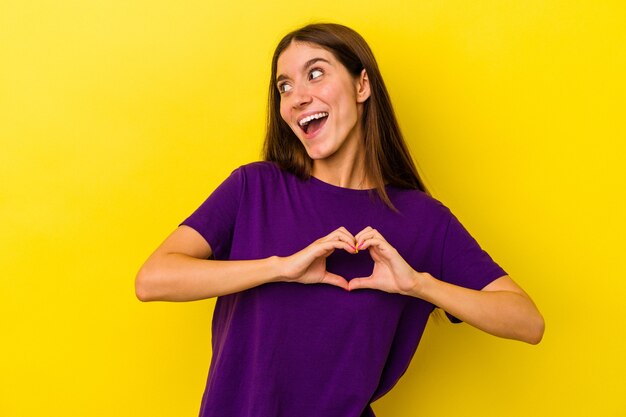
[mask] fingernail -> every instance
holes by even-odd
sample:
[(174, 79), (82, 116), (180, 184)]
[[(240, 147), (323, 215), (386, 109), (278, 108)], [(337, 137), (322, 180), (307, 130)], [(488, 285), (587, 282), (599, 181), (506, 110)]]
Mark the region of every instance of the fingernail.
[(364, 244), (364, 242), (362, 242), (362, 243), (358, 245), (357, 249), (361, 249)]
[(357, 250), (354, 246), (350, 245), (349, 246), (353, 251), (357, 251), (358, 253), (358, 248)]

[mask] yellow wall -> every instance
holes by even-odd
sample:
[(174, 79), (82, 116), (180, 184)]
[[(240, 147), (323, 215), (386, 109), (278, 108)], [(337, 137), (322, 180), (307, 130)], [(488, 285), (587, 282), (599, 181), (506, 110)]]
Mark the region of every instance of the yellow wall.
[(371, 1), (261, 2), (187, 1), (3, 0), (0, 6), (0, 335), (0, 416), (196, 416), (210, 357), (210, 319), (213, 302), (141, 304), (134, 296), (134, 274), (148, 254), (236, 166), (259, 158), (270, 56), (276, 41), (288, 30), (313, 20), (333, 20), (354, 27), (366, 37), (377, 55), (409, 144), (434, 195), (450, 206), (479, 241), (535, 299), (548, 322), (544, 341), (537, 347), (491, 337), (463, 324), (430, 323), (411, 368), (394, 391), (374, 405), (380, 417), (421, 416), (626, 416), (626, 364), (624, 236), (625, 226), (626, 7), (622, 1)]

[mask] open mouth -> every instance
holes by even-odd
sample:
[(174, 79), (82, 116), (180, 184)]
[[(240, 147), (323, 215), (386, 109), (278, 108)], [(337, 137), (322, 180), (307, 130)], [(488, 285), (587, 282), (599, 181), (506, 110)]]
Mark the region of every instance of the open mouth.
[(328, 117), (328, 112), (320, 112), (315, 114), (307, 116), (299, 121), (298, 124), (307, 136), (312, 135), (321, 129), (325, 123)]

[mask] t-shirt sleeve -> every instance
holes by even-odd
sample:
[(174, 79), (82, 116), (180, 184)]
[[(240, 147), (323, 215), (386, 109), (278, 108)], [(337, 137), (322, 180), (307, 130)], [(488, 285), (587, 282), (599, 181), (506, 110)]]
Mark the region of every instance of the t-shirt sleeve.
[[(462, 225), (455, 216), (451, 215), (446, 229), (442, 257), (442, 280), (452, 284), (476, 290), (480, 290), (496, 279), (507, 274), (479, 245), (476, 241)], [(453, 316), (447, 314), (450, 320), (457, 323), (462, 322)]]
[(215, 189), (207, 199), (185, 220), (181, 224), (193, 228), (208, 242), (215, 258), (225, 260), (229, 258), (232, 239), (245, 178), (241, 167), (231, 173), (229, 177)]

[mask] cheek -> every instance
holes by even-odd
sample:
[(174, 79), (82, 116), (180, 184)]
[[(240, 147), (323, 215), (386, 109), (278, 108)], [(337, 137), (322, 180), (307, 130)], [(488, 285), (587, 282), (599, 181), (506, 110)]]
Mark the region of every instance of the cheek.
[(319, 91), (319, 97), (323, 99), (327, 103), (335, 107), (335, 111), (338, 112), (339, 118), (340, 120), (344, 120), (353, 118), (354, 114), (353, 114), (356, 110), (356, 97), (353, 90), (346, 85), (343, 84), (338, 87), (332, 88), (332, 86), (327, 86)]
[(286, 104), (285, 106), (283, 102), (281, 99), (280, 108), (280, 115), (284, 122), (285, 121), (288, 125), (289, 123), (289, 117), (288, 110)]

